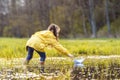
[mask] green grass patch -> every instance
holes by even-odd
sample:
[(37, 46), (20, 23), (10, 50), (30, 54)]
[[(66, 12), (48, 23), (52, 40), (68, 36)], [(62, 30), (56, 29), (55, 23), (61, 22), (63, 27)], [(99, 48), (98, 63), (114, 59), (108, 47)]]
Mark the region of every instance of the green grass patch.
[[(61, 42), (60, 43), (66, 48), (71, 52), (69, 53), (71, 53), (76, 56), (87, 55), (120, 55), (120, 39), (85, 39), (69, 40), (63, 39), (59, 41)], [(0, 57), (3, 58), (17, 58), (26, 57), (27, 53), (25, 47), (26, 43), (28, 39), (29, 38), (0, 38)], [(48, 47), (45, 49), (48, 57), (54, 57), (63, 56), (65, 55), (61, 55), (63, 54), (58, 52), (53, 48)], [(39, 57), (39, 56), (35, 51), (34, 58)]]

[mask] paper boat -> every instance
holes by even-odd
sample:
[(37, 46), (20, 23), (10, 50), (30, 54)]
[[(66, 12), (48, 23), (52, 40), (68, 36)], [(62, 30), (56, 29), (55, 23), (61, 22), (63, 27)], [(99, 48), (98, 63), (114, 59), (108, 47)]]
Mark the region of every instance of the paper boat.
[(84, 58), (80, 59), (78, 59), (74, 60), (74, 63), (77, 64), (84, 63), (82, 62), (86, 59)]
[(84, 58), (80, 59), (78, 59), (74, 60), (74, 67), (84, 67), (83, 61), (86, 59)]

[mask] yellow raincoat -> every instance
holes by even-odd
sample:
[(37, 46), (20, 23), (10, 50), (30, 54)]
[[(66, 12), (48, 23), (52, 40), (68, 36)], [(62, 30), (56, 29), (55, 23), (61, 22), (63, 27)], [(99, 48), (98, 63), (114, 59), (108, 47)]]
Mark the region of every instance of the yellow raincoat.
[(38, 51), (45, 52), (44, 50), (46, 46), (47, 47), (49, 45), (53, 47), (58, 51), (66, 55), (68, 55), (68, 53), (69, 53), (67, 49), (62, 46), (56, 39), (56, 38), (51, 31), (47, 30), (43, 30), (45, 31), (41, 31), (37, 32), (31, 36), (31, 38), (27, 41), (26, 46), (32, 47), (33, 48)]

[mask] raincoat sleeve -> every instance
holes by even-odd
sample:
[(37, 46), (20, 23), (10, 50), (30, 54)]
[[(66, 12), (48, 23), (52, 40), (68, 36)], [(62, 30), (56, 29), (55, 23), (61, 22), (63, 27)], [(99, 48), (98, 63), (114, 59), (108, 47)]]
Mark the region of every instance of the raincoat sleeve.
[(66, 55), (70, 54), (68, 53), (70, 52), (59, 43), (60, 42), (55, 41), (55, 43), (53, 45), (54, 48), (60, 52)]
[(69, 52), (66, 48), (61, 45), (54, 37), (53, 39), (47, 40), (50, 42), (48, 42), (51, 46), (52, 44), (52, 48), (53, 47), (59, 52), (64, 54), (68, 56)]

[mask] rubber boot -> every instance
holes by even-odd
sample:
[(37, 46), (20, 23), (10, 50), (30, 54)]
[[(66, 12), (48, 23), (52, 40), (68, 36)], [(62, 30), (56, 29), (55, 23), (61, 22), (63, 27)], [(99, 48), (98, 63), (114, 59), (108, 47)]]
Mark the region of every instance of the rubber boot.
[(45, 67), (40, 67), (40, 73), (44, 73), (44, 71)]
[(25, 72), (28, 71), (28, 66), (29, 68), (28, 63), (29, 65), (29, 60), (25, 60), (22, 67), (23, 67), (23, 68)]
[(23, 64), (26, 65), (30, 64), (29, 63), (29, 60), (25, 60)]
[(41, 62), (38, 66), (38, 67), (40, 71), (40, 73), (44, 73), (44, 68), (45, 70), (44, 64), (41, 64)]

